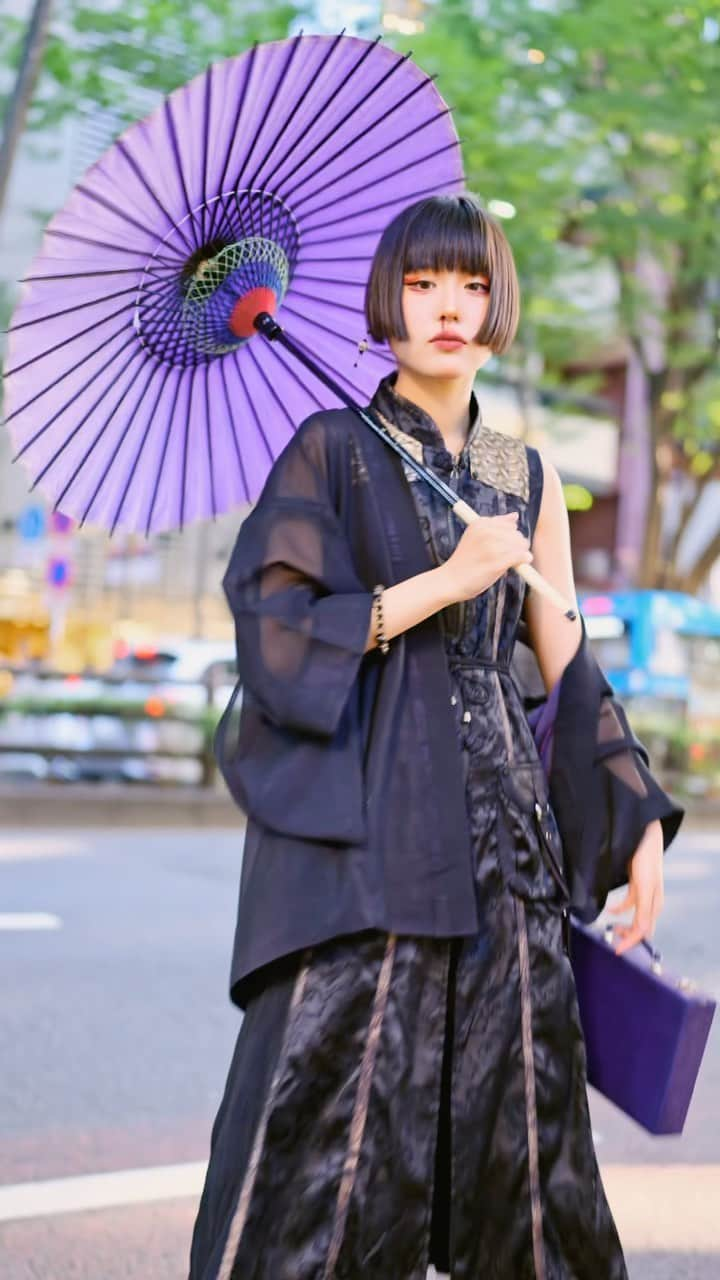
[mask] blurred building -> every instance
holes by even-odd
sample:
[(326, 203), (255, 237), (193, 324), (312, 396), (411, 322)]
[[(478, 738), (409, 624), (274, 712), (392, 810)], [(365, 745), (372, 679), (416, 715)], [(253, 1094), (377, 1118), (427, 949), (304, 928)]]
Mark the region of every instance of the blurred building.
[[(227, 636), (232, 626), (219, 583), (236, 533), (247, 507), (177, 533), (155, 536), (147, 542), (142, 537), (83, 530), (65, 539), (26, 536), (37, 501), (29, 494), (26, 471), (10, 464), (10, 437), (0, 430), (0, 645), (4, 621), (27, 618), (33, 626), (42, 615), (58, 627), (71, 612), (101, 628), (144, 629), (149, 633)], [(477, 389), (485, 422), (498, 429), (521, 435), (547, 452), (563, 476), (571, 519), (578, 585), (608, 587), (626, 573), (637, 550), (642, 493), (642, 396), (631, 354), (613, 333), (614, 299), (612, 278), (599, 270), (590, 299), (596, 329), (599, 312), (608, 319), (594, 358), (581, 368), (568, 362), (567, 377), (588, 368), (602, 371), (602, 386), (597, 396), (578, 398), (569, 392), (537, 393), (526, 377), (519, 379), (510, 359), (502, 363), (502, 376), (494, 360), (479, 376)], [(116, 137), (121, 124), (113, 112), (83, 105), (48, 136), (26, 133), (21, 143), (0, 228), (0, 307), (5, 293), (6, 310), (40, 240), (43, 228), (78, 179)], [(381, 30), (408, 34), (421, 29), (430, 0), (316, 0), (316, 21), (303, 29), (349, 32), (372, 37)], [(131, 93), (133, 116), (138, 119), (154, 108), (160, 97), (122, 81), (123, 94)], [(60, 589), (48, 584), (48, 564), (54, 555), (71, 563), (72, 586)], [(196, 71), (184, 50), (167, 51), (182, 63), (179, 83)], [(31, 0), (3, 0), (7, 11), (28, 17)], [(567, 290), (574, 296), (572, 245), (568, 245)], [(700, 516), (700, 524), (714, 519), (717, 503)], [(703, 539), (702, 527), (688, 532)], [(121, 74), (106, 66), (104, 75)]]

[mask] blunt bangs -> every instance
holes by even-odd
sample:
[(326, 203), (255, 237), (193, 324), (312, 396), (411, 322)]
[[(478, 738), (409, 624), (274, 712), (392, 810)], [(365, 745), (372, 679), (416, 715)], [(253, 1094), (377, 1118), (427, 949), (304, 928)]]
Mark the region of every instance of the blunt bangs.
[(400, 212), (383, 231), (372, 261), (365, 296), (365, 314), (369, 334), (377, 343), (392, 338), (402, 341), (408, 337), (402, 314), (403, 277), (406, 273), (424, 269), (457, 271), (472, 275), (487, 275), (490, 286), (488, 313), (474, 341), (500, 355), (508, 350), (515, 336), (519, 320), (519, 285), (511, 248), (500, 225), (482, 206), (477, 197), (469, 192), (455, 195), (437, 195), (420, 200)]

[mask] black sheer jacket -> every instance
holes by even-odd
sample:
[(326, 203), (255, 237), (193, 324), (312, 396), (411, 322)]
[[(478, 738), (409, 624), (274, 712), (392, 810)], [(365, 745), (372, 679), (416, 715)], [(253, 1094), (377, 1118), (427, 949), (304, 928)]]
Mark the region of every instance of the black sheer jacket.
[[(474, 935), (478, 927), (460, 752), (450, 701), (450, 684), (437, 614), (391, 640), (389, 653), (365, 652), (374, 583), (389, 585), (432, 568), (401, 460), (348, 409), (318, 411), (303, 422), (278, 457), (256, 505), (242, 524), (222, 583), (235, 623), (239, 682), (216, 731), (215, 752), (228, 789), (248, 817), (231, 975), (231, 999), (244, 1008), (266, 965), (331, 937), (370, 928), (432, 936)], [(628, 862), (648, 821), (661, 818), (667, 847), (683, 815), (651, 777), (643, 749), (635, 739), (584, 639), (562, 679), (553, 728), (551, 794), (563, 842), (573, 910), (587, 920), (599, 912), (609, 889), (625, 881)]]

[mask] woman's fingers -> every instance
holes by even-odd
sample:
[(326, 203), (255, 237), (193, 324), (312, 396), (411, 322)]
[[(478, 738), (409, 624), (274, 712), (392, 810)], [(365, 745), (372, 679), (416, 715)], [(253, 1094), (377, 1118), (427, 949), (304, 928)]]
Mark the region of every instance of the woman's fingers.
[(618, 925), (617, 930), (622, 940), (619, 945), (615, 947), (616, 954), (620, 955), (638, 943), (645, 937), (650, 937), (654, 925), (653, 912), (654, 887), (653, 883), (642, 883), (638, 886), (635, 916), (630, 925)]

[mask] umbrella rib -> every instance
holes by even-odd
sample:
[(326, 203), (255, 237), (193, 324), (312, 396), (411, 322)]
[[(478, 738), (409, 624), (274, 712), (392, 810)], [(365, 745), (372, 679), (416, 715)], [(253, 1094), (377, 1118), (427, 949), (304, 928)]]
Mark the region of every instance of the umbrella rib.
[[(41, 481), (98, 407), (114, 387), (114, 382), (112, 387), (106, 387), (100, 394), (81, 419), (61, 442), (55, 452), (35, 478), (33, 482), (33, 488)], [(59, 504), (81, 468), (85, 464), (101, 432), (81, 459), (67, 484), (57, 499)], [(120, 378), (131, 365), (134, 355), (131, 355), (117, 375)], [(105, 423), (106, 426), (117, 411), (121, 402), (118, 398)], [(136, 372), (130, 385), (132, 386), (142, 371), (143, 365), (139, 364)], [(56, 417), (60, 416), (64, 410), (60, 410)], [(39, 438), (39, 432), (35, 438)]]
[[(307, 233), (320, 230), (326, 227), (334, 226), (341, 222), (357, 218), (366, 214), (375, 212), (398, 203), (398, 195), (381, 203), (375, 203), (362, 210), (354, 210), (350, 213), (324, 223), (319, 223), (304, 229)], [(413, 194), (413, 199), (425, 194), (431, 194), (437, 192), (437, 183)], [(455, 178), (448, 181), (455, 183), (465, 181), (461, 173)], [(338, 239), (344, 239), (341, 235)], [(450, 145), (458, 145), (454, 143)]]
[(150, 534), (152, 519), (159, 490), (160, 482), (165, 464), (170, 436), (176, 408), (183, 379), (178, 376), (176, 382), (172, 408), (168, 418), (160, 461), (155, 479), (150, 507), (145, 530), (146, 538)]
[[(282, 358), (277, 348), (271, 345), (270, 349), (281, 366), (314, 401), (319, 410), (323, 408), (322, 402), (311, 386), (304, 382), (294, 361), (287, 361)], [(259, 371), (268, 389), (275, 399), (277, 403), (281, 405), (295, 431), (297, 429), (293, 419), (284, 403), (280, 399), (260, 366), (258, 365)], [(257, 359), (249, 348), (250, 353), (257, 364)], [(304, 365), (299, 367), (304, 370)]]
[[(226, 239), (228, 243), (235, 241), (240, 233), (240, 228), (231, 219), (229, 202), (224, 201), (219, 222), (215, 226), (215, 219), (217, 211), (222, 205), (219, 199), (211, 211), (211, 223), (207, 235), (206, 244), (217, 238)], [(237, 214), (237, 198), (235, 195), (233, 213)]]
[[(326, 306), (328, 305), (328, 298), (305, 292), (296, 288), (293, 281), (293, 285), (287, 296), (304, 298), (310, 301), (319, 303)], [(331, 305), (334, 309), (338, 309), (350, 312), (357, 317), (358, 313), (358, 307), (343, 303), (333, 298)], [(364, 286), (358, 282), (357, 287), (362, 288)]]
[(205, 363), (205, 429), (208, 459), (208, 466), (210, 485), (211, 510), (214, 519), (217, 513), (212, 442), (210, 427), (211, 416), (210, 407), (209, 384), (210, 368), (209, 363)]
[[(288, 75), (294, 58), (300, 48), (303, 34), (302, 28), (293, 43), (289, 56), (283, 69), (276, 81), (274, 96), (276, 97)], [(250, 191), (254, 189), (260, 172), (264, 167), (278, 144), (282, 133), (276, 130), (275, 135), (260, 162), (256, 167), (253, 176), (246, 184)], [(291, 122), (310, 88), (310, 81), (299, 97), (294, 102), (290, 113), (285, 122), (283, 131), (289, 128)], [(276, 209), (276, 204), (272, 202), (269, 209), (270, 227), (266, 238), (275, 239), (276, 234), (274, 222)], [(266, 205), (265, 201), (261, 200), (260, 207), (260, 236), (265, 237), (264, 221)], [(261, 183), (262, 190), (266, 189), (267, 183)], [(322, 65), (326, 64), (327, 56)]]
[[(346, 28), (343, 28), (339, 35), (334, 37), (313, 78), (309, 80), (293, 107), (282, 132), (288, 128), (292, 120), (313, 88), (318, 84), (330, 61), (344, 36)], [(325, 108), (324, 106), (319, 113), (312, 117), (274, 166), (270, 173), (264, 176), (262, 183), (265, 190), (279, 169), (307, 135)], [(256, 177), (269, 158), (272, 153), (272, 148), (264, 158), (256, 173)], [(342, 87), (341, 83), (326, 102), (325, 106), (335, 97)], [(276, 140), (283, 135), (276, 133)], [(381, 38), (377, 37), (375, 44)]]
[[(274, 462), (274, 455), (263, 425), (258, 414), (255, 409), (255, 404), (251, 397), (247, 392), (245, 381), (242, 377), (242, 373), (240, 367), (240, 361), (236, 361), (236, 368), (247, 397), (247, 402), (252, 405), (252, 416), (254, 416), (256, 428), (258, 428), (259, 432), (269, 458), (270, 463)], [(247, 346), (246, 351), (261, 376), (266, 384), (266, 380), (258, 360), (251, 346)], [(278, 401), (287, 417), (291, 417), (282, 401)], [(273, 390), (273, 397), (277, 399)]]
[(201, 217), (201, 228), (200, 233), (201, 243), (205, 243), (206, 237), (205, 231), (206, 223), (207, 190), (208, 174), (208, 158), (210, 147), (210, 135), (209, 126), (212, 102), (212, 80), (214, 68), (211, 63), (207, 69), (205, 77), (205, 91), (203, 101), (203, 133), (204, 139), (202, 169), (202, 194)]
[[(157, 337), (158, 333), (164, 337), (169, 322), (173, 321), (182, 314), (182, 306), (179, 298), (171, 299), (169, 306), (165, 298), (151, 294), (149, 302), (145, 304), (142, 316), (143, 336), (148, 339)], [(177, 340), (182, 331), (180, 326), (175, 335), (175, 343), (173, 347), (173, 352), (177, 351)], [(146, 346), (146, 342), (141, 340), (141, 345)]]
[(186, 236), (185, 231), (181, 223), (177, 223), (159, 197), (151, 184), (147, 179), (139, 164), (131, 154), (125, 143), (120, 139), (117, 144), (118, 148), (121, 152), (142, 186), (153, 201), (162, 215), (175, 230), (179, 232), (186, 246), (192, 254), (195, 245), (192, 237)]
[[(256, 408), (253, 397), (249, 394), (246, 381), (243, 374), (240, 362), (237, 358), (231, 366), (235, 371), (243, 391), (247, 403), (250, 408), (258, 434), (264, 444), (270, 465), (272, 465), (274, 459), (274, 455), (269, 443)], [(249, 485), (248, 488), (248, 500), (251, 500), (249, 496)]]
[[(363, 138), (375, 130), (400, 108), (405, 106), (412, 98), (434, 80), (436, 76), (430, 76), (417, 84), (403, 97), (396, 100), (383, 112), (377, 116), (359, 133), (355, 134), (346, 142), (331, 156), (323, 159), (321, 163), (310, 173), (304, 175), (296, 185), (288, 190), (283, 188), (283, 198), (290, 200), (297, 190), (302, 188), (312, 181), (317, 174), (322, 172), (339, 157), (356, 145)], [(386, 149), (396, 144), (393, 139)], [(347, 172), (353, 172), (352, 166), (343, 176), (347, 176)], [(403, 66), (399, 62), (396, 67)]]
[[(293, 426), (291, 416), (284, 402), (280, 399), (272, 386), (268, 381), (261, 364), (253, 352), (251, 344), (247, 348), (248, 355), (253, 362), (257, 371), (265, 385), (271, 396), (276, 402)], [(273, 461), (273, 452), (259, 417), (256, 416), (256, 421), (270, 460)], [(291, 373), (290, 365), (286, 366), (283, 361), (283, 367), (287, 367)]]
[(74, 312), (114, 300), (122, 296), (136, 293), (135, 285), (130, 288), (78, 303), (54, 313), (47, 314), (15, 324), (8, 330), (0, 331), (10, 334), (35, 325), (39, 323), (43, 324), (49, 321), (66, 316)]
[[(144, 386), (129, 418), (126, 423), (121, 436), (112, 453), (84, 511), (79, 526), (83, 526), (96, 499), (119, 455), (120, 450), (155, 373), (157, 366), (151, 368)], [(96, 436), (84, 461), (86, 460), (106, 430), (118, 406), (116, 405)], [(127, 390), (132, 388), (143, 369), (141, 365)]]
[(98, 204), (145, 235), (152, 235), (152, 231), (125, 210), (120, 208), (91, 188), (82, 183), (76, 187), (76, 191), (83, 194), (92, 201)]
[(188, 447), (190, 424), (190, 420), (192, 409), (194, 387), (196, 378), (197, 366), (193, 366), (190, 371), (189, 380), (189, 386), (186, 409), (183, 444), (182, 477), (180, 496), (180, 530), (184, 529), (185, 519), (185, 508), (187, 477)]
[(185, 178), (174, 118), (171, 98), (169, 97), (164, 100), (163, 109), (170, 136), (170, 141), (174, 156), (176, 171), (179, 177), (182, 188), (186, 213), (189, 219), (189, 225), (191, 229), (191, 241), (194, 251), (198, 246), (193, 224), (191, 204)]
[[(315, 318), (312, 322), (313, 328), (322, 330), (330, 335), (334, 338), (343, 340), (348, 342), (353, 346), (357, 345), (356, 340), (344, 333), (338, 332), (337, 328), (327, 326)], [(297, 310), (289, 304), (286, 297), (283, 303), (284, 310), (302, 320), (307, 320), (307, 316), (301, 311)], [(307, 353), (314, 358), (314, 352)], [(296, 338), (292, 339), (297, 342)]]
[(46, 282), (67, 279), (83, 279), (104, 276), (124, 275), (131, 274), (137, 277), (139, 268), (113, 268), (105, 270), (98, 270), (87, 272), (72, 272), (41, 276), (23, 277), (17, 282), (23, 284), (27, 283)]
[(333, 377), (345, 383), (346, 388), (352, 393), (357, 394), (357, 388), (353, 382), (340, 370), (338, 370), (337, 365), (333, 365), (319, 355), (316, 348), (309, 352), (304, 343), (296, 338), (293, 338), (294, 343), (310, 358), (333, 375)]
[[(250, 502), (248, 481), (242, 460), (242, 456), (237, 434), (233, 406), (229, 394), (225, 361), (220, 361), (220, 375), (227, 412), (231, 427), (231, 432), (242, 485), (245, 494), (246, 500)], [(245, 392), (247, 400), (254, 414), (254, 406)], [(238, 366), (236, 366), (244, 389), (244, 382)]]
[[(167, 350), (163, 353), (163, 357), (168, 363), (173, 364), (184, 335), (182, 328), (179, 324), (175, 331), (174, 338)], [(183, 311), (179, 298), (175, 307), (169, 314), (170, 319), (177, 313)]]
[[(329, 179), (324, 185), (314, 188), (305, 196), (293, 202), (293, 211), (296, 215), (306, 202), (337, 183), (342, 181), (350, 174), (355, 174), (364, 167), (385, 154), (393, 147), (399, 147), (409, 138), (416, 138), (424, 129), (440, 120), (444, 114), (448, 114), (448, 109), (429, 117), (420, 125), (410, 130), (405, 134), (393, 139), (391, 143), (383, 146), (360, 162), (353, 165), (341, 174)], [(355, 144), (363, 134), (359, 135), (337, 153), (342, 154), (350, 146)], [(332, 157), (326, 162), (330, 164), (337, 157)], [(419, 159), (413, 163), (422, 163)]]
[(86, 336), (98, 327), (98, 324), (105, 324), (115, 319), (128, 309), (126, 303), (118, 310), (100, 320), (90, 324), (84, 329), (72, 334), (52, 347), (44, 349), (23, 363), (15, 366), (5, 372), (5, 378), (10, 377), (36, 363), (40, 360), (57, 352), (66, 346)]
[[(113, 243), (97, 240), (91, 237), (50, 227), (46, 232), (46, 237), (54, 237), (71, 240), (75, 242), (111, 250), (116, 253), (128, 255), (146, 260), (147, 256), (146, 251), (133, 249)], [(183, 260), (179, 258), (171, 259), (154, 256), (153, 261), (166, 263), (171, 269), (176, 270), (179, 264), (181, 265)]]
[[(268, 112), (261, 112), (259, 120), (250, 146), (243, 159), (242, 166), (235, 183), (235, 190), (237, 190), (250, 163), (253, 154), (263, 130), (267, 124)], [(290, 47), (285, 52), (285, 62), (275, 82), (273, 93), (277, 93), (289, 69), (298, 46), (297, 42), (290, 41)], [(253, 203), (250, 199), (248, 206), (250, 213), (252, 235), (256, 234), (255, 229)], [(243, 183), (247, 188), (252, 189), (253, 185), (253, 179)], [(258, 176), (258, 168), (256, 168), (254, 177)]]
[(286, 296), (291, 297), (295, 289), (296, 280), (306, 280), (310, 282), (328, 284), (336, 286), (343, 286), (348, 285), (362, 287), (362, 281), (349, 281), (345, 279), (332, 278), (314, 274), (307, 274), (299, 271), (294, 274), (291, 286)]
[[(28, 401), (12, 412), (5, 420), (6, 424), (23, 412), (49, 391), (53, 389), (74, 372), (86, 361), (92, 358), (125, 330), (120, 330), (102, 343), (91, 352), (83, 357), (51, 383), (42, 387), (40, 391)], [(109, 365), (123, 353), (131, 343), (137, 341), (134, 332), (119, 350), (113, 354), (104, 366), (94, 374), (79, 390), (79, 394), (88, 389), (99, 375), (105, 372)], [(24, 445), (20, 452), (11, 461), (17, 461), (26, 450), (68, 408), (67, 403)]]
[(151, 428), (163, 394), (172, 370), (172, 366), (167, 365), (164, 371), (165, 375), (155, 397), (155, 401), (151, 411), (147, 416), (147, 420), (133, 463), (131, 467), (118, 505), (115, 511), (109, 532), (112, 537), (119, 520), (122, 509), (126, 500), (142, 453), (149, 437)]
[[(51, 348), (45, 348), (23, 364), (15, 366), (11, 369), (5, 371), (4, 377), (9, 377), (18, 372), (85, 336), (101, 324), (103, 325), (123, 314), (129, 309), (126, 302), (120, 309), (89, 325), (84, 329), (73, 333)], [(151, 314), (160, 305), (161, 299), (153, 297), (147, 309)], [(120, 291), (116, 296), (135, 292), (135, 289)], [(106, 341), (111, 341), (123, 331), (119, 330)], [(173, 309), (177, 311), (177, 306)]]
[(299, 369), (293, 368), (289, 370), (296, 381), (304, 389), (314, 402), (318, 409), (322, 410), (324, 406), (321, 398), (315, 386), (304, 382)]
[[(221, 175), (218, 185), (218, 190), (222, 193), (225, 187), (231, 154), (237, 138), (241, 116), (243, 111), (250, 83), (252, 79), (259, 45), (256, 40), (252, 46), (247, 57), (247, 71), (238, 102), (233, 128), (229, 133), (229, 138)], [(210, 225), (207, 238), (211, 241), (215, 234), (215, 207), (212, 212)]]
[[(280, 180), (284, 185), (315, 153), (369, 98), (379, 88), (401, 67), (410, 55), (408, 54), (396, 61), (373, 87), (366, 93), (365, 97), (356, 102), (340, 120), (335, 122), (330, 130), (298, 161), (293, 169)], [(366, 60), (377, 47), (381, 37), (377, 37), (375, 41), (368, 46), (346, 76), (336, 87), (329, 97), (324, 100), (315, 116), (309, 123), (308, 128), (314, 126), (327, 110), (339, 93), (344, 89)], [(289, 154), (295, 149), (301, 139), (298, 139), (291, 148)], [(306, 128), (301, 138), (308, 132)], [(276, 166), (273, 175), (278, 171)]]
[[(303, 255), (301, 260), (303, 265), (310, 263), (322, 263), (326, 265), (331, 264), (369, 262), (372, 258), (372, 251), (360, 256), (345, 256), (331, 258), (324, 256), (313, 258)], [(368, 233), (361, 233), (364, 235), (370, 234)], [(297, 277), (293, 276), (293, 281)], [(325, 298), (321, 301), (327, 301)]]
[(361, 192), (368, 191), (379, 185), (388, 183), (394, 178), (405, 172), (409, 169), (434, 159), (445, 152), (459, 145), (457, 138), (417, 159), (412, 160), (370, 181), (366, 181), (359, 186), (344, 193), (340, 196), (308, 211), (304, 216), (308, 218), (323, 212), (329, 208), (336, 207)]

